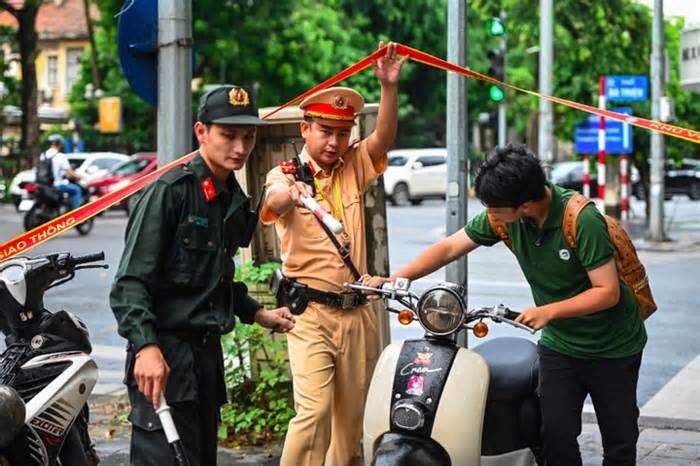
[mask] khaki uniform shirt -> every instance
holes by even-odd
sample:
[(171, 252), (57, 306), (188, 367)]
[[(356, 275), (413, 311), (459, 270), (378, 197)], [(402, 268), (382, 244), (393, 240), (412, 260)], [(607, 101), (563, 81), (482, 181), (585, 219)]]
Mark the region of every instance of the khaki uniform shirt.
[[(286, 277), (294, 278), (315, 289), (337, 292), (342, 291), (344, 282), (354, 282), (353, 276), (311, 211), (301, 207), (293, 207), (279, 217), (265, 205), (261, 215), (262, 222), (266, 224), (275, 223), (276, 231), (281, 242), (281, 256), (283, 263), (283, 272)], [(315, 171), (315, 176), (325, 193), (325, 197), (335, 204), (337, 197), (333, 179), (338, 177), (342, 203), (342, 222), (350, 244), (351, 259), (361, 274), (366, 272), (366, 256), (364, 206), (364, 192), (387, 168), (386, 154), (372, 161), (367, 150), (367, 142), (364, 140), (357, 145), (350, 148), (336, 163), (329, 174), (314, 163), (304, 147), (300, 157), (302, 163), (309, 162)], [(293, 176), (283, 174), (279, 165), (267, 174), (266, 189), (285, 189), (294, 183)], [(315, 198), (322, 208), (332, 214), (333, 207), (317, 192)], [(338, 234), (339, 243), (343, 244), (346, 237)]]

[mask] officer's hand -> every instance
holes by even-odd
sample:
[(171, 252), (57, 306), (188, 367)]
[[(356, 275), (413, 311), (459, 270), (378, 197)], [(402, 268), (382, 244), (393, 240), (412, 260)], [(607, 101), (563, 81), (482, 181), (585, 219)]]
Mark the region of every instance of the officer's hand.
[(290, 331), (294, 328), (295, 320), (293, 316), (287, 307), (282, 307), (270, 310), (264, 309), (260, 309), (255, 315), (255, 321), (262, 326), (271, 329), (275, 332), (282, 333), (286, 333)]
[[(397, 61), (397, 44), (393, 42), (389, 42), (385, 54), (378, 59), (373, 61), (373, 66), (375, 75), (380, 82), (380, 83), (388, 85), (396, 85), (398, 82), (402, 66), (410, 57), (407, 55)], [(381, 42), (379, 44), (379, 48), (383, 47), (385, 43)]]
[[(389, 278), (378, 276), (371, 276), (366, 274), (360, 277), (360, 281), (363, 286), (374, 288), (381, 288), (384, 283), (393, 281)], [(377, 300), (381, 298), (381, 296), (373, 292), (365, 291), (367, 294), (367, 298), (371, 300)]]
[(155, 409), (158, 409), (160, 404), (160, 394), (165, 390), (170, 369), (158, 346), (153, 344), (145, 346), (137, 353), (134, 368), (134, 377), (138, 385), (139, 391), (145, 396), (147, 400), (151, 400)]
[(311, 188), (305, 183), (297, 181), (289, 187), (288, 192), (291, 202), (295, 205), (299, 206), (303, 206), (301, 199), (301, 197), (314, 197)]

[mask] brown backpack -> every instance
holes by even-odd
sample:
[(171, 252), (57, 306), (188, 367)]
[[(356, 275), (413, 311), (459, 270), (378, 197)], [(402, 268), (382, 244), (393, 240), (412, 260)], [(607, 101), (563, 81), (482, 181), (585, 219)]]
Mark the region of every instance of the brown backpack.
[[(626, 232), (614, 218), (604, 215), (607, 225), (609, 234), (614, 246), (614, 258), (618, 273), (633, 292), (639, 304), (641, 317), (645, 320), (656, 311), (657, 306), (653, 298), (645, 268), (638, 257), (634, 245)], [(569, 199), (566, 206), (562, 225), (564, 237), (571, 249), (576, 249), (576, 222), (579, 214), (587, 205), (594, 202), (580, 194), (576, 194)], [(492, 229), (511, 251), (512, 246), (508, 236), (507, 224), (495, 220), (491, 215), (487, 214)]]

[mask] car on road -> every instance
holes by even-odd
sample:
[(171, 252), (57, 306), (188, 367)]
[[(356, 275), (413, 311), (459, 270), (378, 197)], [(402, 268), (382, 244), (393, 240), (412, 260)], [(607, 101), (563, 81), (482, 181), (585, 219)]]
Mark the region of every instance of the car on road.
[[(700, 200), (700, 160), (696, 159), (683, 159), (677, 162), (673, 160), (665, 160), (664, 190), (666, 198), (670, 198), (674, 195), (685, 195), (692, 200)], [(645, 199), (645, 192), (643, 184), (640, 183), (633, 191), (634, 195), (639, 199)]]
[[(70, 153), (66, 154), (69, 162), (71, 166), (77, 173), (85, 176), (84, 184), (107, 174), (113, 168), (129, 159), (128, 155), (114, 152), (92, 152), (90, 153)], [(20, 187), (21, 183), (26, 182), (33, 183), (36, 179), (36, 168), (22, 171), (15, 176), (10, 185), (9, 191), (11, 200), (17, 209), (22, 200), (30, 198), (25, 189)]]
[[(552, 182), (564, 188), (575, 190), (581, 193), (583, 192), (583, 163), (580, 161), (564, 161), (552, 164), (551, 177)], [(633, 193), (641, 184), (638, 170), (632, 166), (630, 173), (630, 181)], [(595, 175), (590, 175), (590, 195), (595, 197), (597, 192), (597, 179)]]
[(423, 149), (398, 149), (388, 152), (388, 167), (383, 176), (386, 196), (393, 205), (403, 206), (411, 204), (416, 206), (426, 199), (444, 199), (446, 191), (447, 159), (447, 150), (443, 148), (427, 148)]
[[(86, 184), (87, 188), (90, 192), (92, 199), (98, 198), (127, 185), (138, 178), (156, 170), (157, 166), (157, 155), (153, 152), (140, 152), (132, 155), (130, 159), (118, 165), (107, 174)], [(128, 213), (138, 199), (138, 194), (134, 194), (120, 203), (120, 207), (124, 208)]]
[[(679, 162), (672, 160), (666, 160), (664, 182), (666, 199), (670, 199), (674, 195), (686, 195), (692, 200), (700, 200), (700, 160), (694, 159), (684, 159)], [(583, 167), (581, 161), (566, 161), (553, 164), (552, 169), (552, 181), (560, 186), (582, 192), (583, 180)], [(645, 200), (645, 187), (636, 168), (632, 166), (630, 174), (631, 192), (639, 200)], [(592, 175), (590, 182), (592, 194), (597, 192), (597, 179)]]

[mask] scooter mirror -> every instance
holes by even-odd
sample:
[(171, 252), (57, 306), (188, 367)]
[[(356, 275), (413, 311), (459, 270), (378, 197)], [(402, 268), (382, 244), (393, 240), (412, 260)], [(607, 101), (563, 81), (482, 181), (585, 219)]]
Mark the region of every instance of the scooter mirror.
[(15, 390), (8, 386), (0, 385), (0, 426), (4, 426), (0, 431), (0, 449), (4, 448), (11, 444), (13, 440), (23, 427), (25, 420), (26, 410), (24, 402)]

